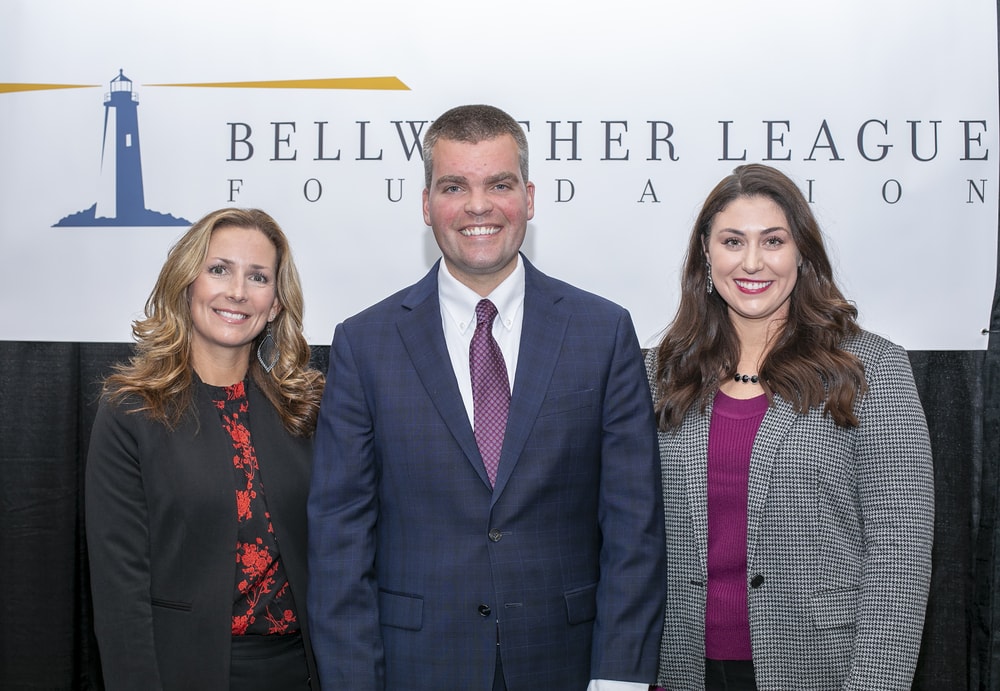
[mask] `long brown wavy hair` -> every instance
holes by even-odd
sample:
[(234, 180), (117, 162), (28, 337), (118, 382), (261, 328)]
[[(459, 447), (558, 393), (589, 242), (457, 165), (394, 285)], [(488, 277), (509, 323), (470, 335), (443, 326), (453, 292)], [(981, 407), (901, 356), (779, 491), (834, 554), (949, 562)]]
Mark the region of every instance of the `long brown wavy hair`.
[(853, 409), (856, 398), (866, 390), (863, 366), (857, 358), (841, 348), (844, 340), (859, 333), (856, 307), (847, 301), (835, 283), (820, 229), (802, 193), (792, 180), (772, 167), (759, 164), (741, 165), (717, 184), (707, 198), (693, 226), (682, 274), (680, 303), (675, 317), (658, 347), (657, 396), (655, 406), (660, 430), (677, 430), (691, 406), (698, 405), (703, 413), (724, 377), (732, 376), (740, 356), (740, 343), (728, 315), (728, 307), (717, 291), (707, 293), (708, 268), (704, 253), (714, 218), (738, 197), (767, 197), (784, 211), (802, 262), (790, 299), (788, 315), (780, 327), (759, 369), (761, 383), (770, 401), (776, 393), (793, 404), (799, 414), (821, 404), (839, 427), (854, 427), (859, 423)]
[(310, 366), (310, 349), (302, 333), (304, 307), (300, 280), (286, 236), (274, 219), (262, 210), (225, 208), (210, 213), (194, 224), (170, 250), (145, 307), (145, 318), (133, 322), (132, 331), (136, 342), (135, 353), (128, 363), (116, 365), (112, 374), (104, 381), (103, 393), (110, 401), (119, 403), (133, 396), (142, 402), (132, 412), (144, 411), (153, 419), (173, 428), (193, 406), (193, 373), (191, 361), (192, 320), (188, 299), (188, 289), (203, 269), (211, 237), (215, 230), (227, 227), (259, 229), (272, 243), (277, 251), (276, 296), (281, 309), (271, 325), (271, 332), (279, 353), (278, 361), (270, 373), (263, 371), (255, 352), (266, 333), (262, 331), (253, 341), (249, 359), (249, 375), (278, 412), (287, 431), (295, 436), (308, 437), (314, 432), (324, 381), (323, 374)]

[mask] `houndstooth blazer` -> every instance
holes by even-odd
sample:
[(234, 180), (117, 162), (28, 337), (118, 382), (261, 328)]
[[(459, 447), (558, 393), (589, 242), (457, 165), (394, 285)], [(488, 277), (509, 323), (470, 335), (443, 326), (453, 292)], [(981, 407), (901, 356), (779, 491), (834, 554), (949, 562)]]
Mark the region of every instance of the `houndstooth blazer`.
[[(861, 425), (851, 429), (838, 428), (820, 407), (798, 415), (787, 401), (775, 395), (753, 444), (749, 474), (747, 558), (747, 590), (753, 659), (759, 691), (778, 691), (910, 689), (919, 650), (930, 577), (934, 514), (932, 457), (926, 424), (905, 350), (866, 331), (843, 346), (862, 360), (869, 390), (855, 405)], [(711, 407), (703, 413), (692, 408), (679, 431), (659, 434), (665, 510), (667, 565), (665, 624), (661, 643), (658, 683), (669, 691), (704, 689), (704, 630), (707, 571), (707, 448)], [(651, 390), (655, 391), (656, 348), (645, 355)]]

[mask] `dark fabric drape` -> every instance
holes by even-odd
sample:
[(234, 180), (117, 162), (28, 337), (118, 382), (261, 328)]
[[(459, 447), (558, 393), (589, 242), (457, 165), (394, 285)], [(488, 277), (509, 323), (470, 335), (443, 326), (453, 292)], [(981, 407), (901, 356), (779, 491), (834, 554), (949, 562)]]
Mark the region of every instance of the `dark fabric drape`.
[[(0, 342), (0, 545), (3, 579), (0, 625), (0, 689), (102, 689), (99, 657), (92, 631), (82, 497), (85, 457), (100, 381), (114, 362), (126, 360), (132, 351), (127, 344), (32, 343)], [(936, 490), (936, 525), (932, 584), (921, 653), (914, 690), (1000, 689), (1000, 647), (994, 632), (1000, 630), (1000, 603), (994, 604), (993, 592), (998, 573), (996, 524), (1000, 427), (1000, 369), (995, 349), (986, 351), (909, 353), (922, 400), (926, 410), (934, 454)], [(325, 371), (329, 347), (314, 349), (314, 363)]]
[(973, 607), (970, 619), (972, 649), (970, 657), (972, 665), (969, 689), (976, 691), (1000, 689), (1000, 601), (997, 597), (997, 589), (1000, 585), (1000, 514), (1000, 409), (1000, 275), (998, 275), (998, 290), (994, 299), (990, 329), (989, 347), (985, 354), (982, 380), (985, 391), (982, 420), (983, 452), (979, 486), (973, 488), (974, 503), (978, 511), (972, 515), (974, 555), (971, 586)]
[(921, 651), (914, 688), (927, 690), (975, 688), (967, 686), (970, 668), (970, 627), (974, 528), (980, 511), (979, 480), (984, 454), (982, 434), (983, 389), (982, 384), (983, 352), (910, 352), (910, 358), (928, 423), (934, 457), (935, 499), (935, 532), (932, 579)]
[[(83, 505), (84, 464), (101, 381), (114, 363), (127, 360), (133, 350), (130, 344), (0, 342), (0, 593), (0, 690), (21, 690), (102, 689), (98, 649), (93, 635)], [(314, 364), (325, 371), (328, 346), (314, 350)]]

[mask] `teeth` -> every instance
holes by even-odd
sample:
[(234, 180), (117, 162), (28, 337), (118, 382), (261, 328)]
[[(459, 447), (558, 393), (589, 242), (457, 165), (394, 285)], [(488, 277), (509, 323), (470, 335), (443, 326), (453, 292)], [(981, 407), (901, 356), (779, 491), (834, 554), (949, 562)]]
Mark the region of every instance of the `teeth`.
[(466, 237), (492, 235), (498, 233), (501, 228), (494, 226), (478, 226), (474, 227), (466, 228), (460, 231), (462, 235)]
[(216, 310), (219, 315), (231, 319), (246, 319), (247, 315), (241, 313), (237, 313), (220, 310)]
[(767, 287), (770, 283), (770, 281), (765, 281), (761, 282), (755, 281), (736, 281), (737, 285), (744, 289), (751, 290), (761, 290)]

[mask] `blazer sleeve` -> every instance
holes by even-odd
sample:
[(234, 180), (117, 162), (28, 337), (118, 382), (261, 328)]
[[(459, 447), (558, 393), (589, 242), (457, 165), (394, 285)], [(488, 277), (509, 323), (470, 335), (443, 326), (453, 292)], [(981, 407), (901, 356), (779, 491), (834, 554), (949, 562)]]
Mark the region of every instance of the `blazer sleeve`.
[(595, 624), (591, 671), (592, 679), (649, 683), (655, 680), (661, 631), (663, 625), (665, 566), (663, 507), (656, 429), (642, 354), (628, 313), (623, 311), (618, 326), (603, 406), (603, 430), (599, 516), (602, 540), (597, 620)]
[(136, 428), (144, 422), (141, 412), (127, 416), (122, 408), (102, 402), (94, 421), (85, 474), (85, 514), (95, 626), (106, 689), (162, 689), (154, 644), (150, 582), (150, 547), (147, 510), (141, 470), (141, 447)]
[(309, 575), (308, 604), (311, 636), (322, 688), (355, 690), (382, 689), (384, 684), (384, 658), (380, 632), (375, 571), (375, 524), (378, 512), (378, 490), (372, 414), (366, 401), (354, 351), (342, 323), (337, 327), (331, 348), (329, 371), (316, 430), (313, 470), (308, 503), (309, 541)]
[(865, 363), (869, 389), (860, 404), (856, 466), (858, 499), (866, 549), (850, 679), (844, 689), (893, 689), (910, 687), (919, 651), (930, 579), (934, 518), (933, 465), (927, 426), (906, 353), (900, 347), (890, 343), (874, 363)]

